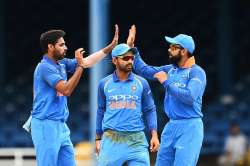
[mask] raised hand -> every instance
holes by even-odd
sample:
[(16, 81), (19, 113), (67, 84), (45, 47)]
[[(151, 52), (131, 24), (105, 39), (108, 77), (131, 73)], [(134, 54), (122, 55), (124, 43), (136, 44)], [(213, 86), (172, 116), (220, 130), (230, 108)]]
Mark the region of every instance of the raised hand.
[(127, 45), (131, 46), (129, 47), (134, 47), (135, 38), (136, 34), (136, 29), (135, 25), (132, 25), (129, 31), (129, 35), (127, 39)]
[(112, 41), (109, 45), (104, 48), (103, 47), (103, 52), (106, 54), (110, 53), (114, 47), (118, 44), (119, 34), (119, 28), (117, 24), (115, 26), (115, 33)]
[(80, 48), (76, 50), (75, 53), (75, 58), (79, 66), (84, 66), (84, 62), (83, 57), (84, 52), (85, 52), (83, 48)]

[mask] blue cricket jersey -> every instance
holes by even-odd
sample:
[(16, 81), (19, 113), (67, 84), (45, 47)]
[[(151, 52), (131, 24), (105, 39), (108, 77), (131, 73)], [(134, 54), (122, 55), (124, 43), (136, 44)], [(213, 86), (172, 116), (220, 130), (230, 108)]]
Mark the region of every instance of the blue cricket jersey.
[(98, 105), (96, 125), (96, 134), (102, 134), (105, 130), (109, 129), (117, 131), (140, 131), (144, 130), (144, 125), (143, 116), (145, 117), (147, 125), (150, 130), (157, 129), (157, 125), (156, 108), (152, 96), (151, 90), (149, 86), (147, 81), (143, 78), (136, 75), (131, 72), (127, 80), (125, 81), (120, 81), (115, 72), (114, 73), (106, 77), (100, 81), (98, 89)]
[(34, 95), (33, 104), (32, 117), (39, 119), (43, 119), (58, 120), (66, 121), (69, 113), (67, 103), (67, 97), (56, 91), (55, 87), (57, 83), (61, 80), (67, 81), (67, 72), (73, 73), (77, 65), (76, 59), (69, 59), (65, 58), (57, 63), (49, 58), (45, 54), (41, 62), (37, 66), (34, 73)]
[(179, 119), (200, 118), (204, 117), (201, 111), (202, 103), (202, 97), (205, 89), (206, 83), (206, 75), (203, 69), (199, 66), (195, 64), (187, 68), (183, 68), (172, 65), (167, 65), (159, 67), (150, 66), (145, 63), (141, 58), (137, 49), (136, 57), (134, 61), (134, 69), (136, 73), (148, 79), (155, 80), (154, 74), (160, 71), (164, 71), (164, 72), (168, 73), (168, 78), (163, 84), (165, 89), (164, 110), (168, 117), (174, 120)]

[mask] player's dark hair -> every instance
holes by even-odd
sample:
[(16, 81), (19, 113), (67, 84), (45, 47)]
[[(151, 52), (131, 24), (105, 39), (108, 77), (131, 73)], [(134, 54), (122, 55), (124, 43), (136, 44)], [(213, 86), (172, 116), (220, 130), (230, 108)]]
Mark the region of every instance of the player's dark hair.
[(66, 33), (62, 30), (51, 30), (47, 31), (41, 34), (40, 39), (40, 44), (43, 55), (44, 54), (48, 52), (48, 44), (50, 44), (55, 45), (57, 42), (59, 38), (64, 37)]
[(193, 56), (194, 56), (194, 55), (187, 51), (187, 54), (189, 58)]

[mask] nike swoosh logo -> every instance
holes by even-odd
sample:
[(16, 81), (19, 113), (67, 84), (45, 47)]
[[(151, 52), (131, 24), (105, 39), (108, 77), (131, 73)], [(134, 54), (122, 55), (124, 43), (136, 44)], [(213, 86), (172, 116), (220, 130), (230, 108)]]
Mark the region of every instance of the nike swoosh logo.
[(184, 149), (184, 147), (182, 146), (176, 146), (177, 149)]
[(113, 91), (117, 89), (115, 88), (108, 90), (108, 94), (109, 93)]

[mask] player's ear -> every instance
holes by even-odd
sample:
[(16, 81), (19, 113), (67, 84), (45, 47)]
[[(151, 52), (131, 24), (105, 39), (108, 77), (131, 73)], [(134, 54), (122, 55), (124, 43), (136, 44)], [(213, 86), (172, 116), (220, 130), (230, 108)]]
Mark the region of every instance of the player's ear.
[(48, 50), (50, 50), (54, 49), (54, 45), (50, 44), (48, 44)]
[(186, 55), (187, 53), (188, 55), (188, 50), (186, 49), (182, 49), (181, 52)]
[(112, 58), (112, 62), (115, 66), (117, 63), (117, 58), (113, 57), (115, 58)]

